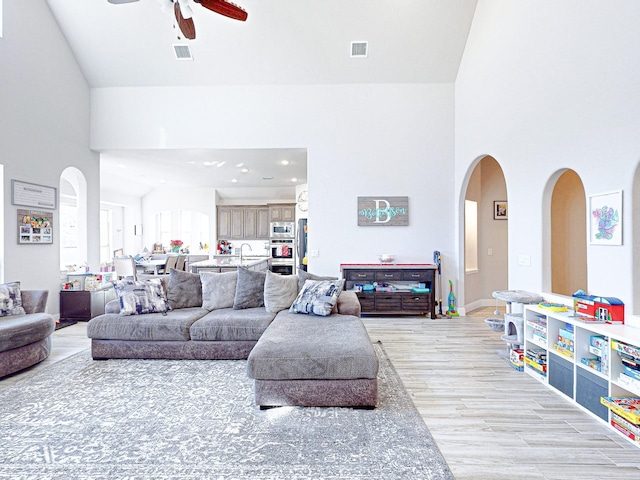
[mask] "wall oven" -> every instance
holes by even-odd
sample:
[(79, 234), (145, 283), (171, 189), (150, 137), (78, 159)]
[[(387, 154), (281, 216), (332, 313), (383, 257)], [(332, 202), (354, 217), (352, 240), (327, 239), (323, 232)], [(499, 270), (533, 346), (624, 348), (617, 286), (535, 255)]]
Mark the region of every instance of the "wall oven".
[(271, 267), (271, 272), (289, 275), (294, 273), (295, 257), (295, 243), (294, 238), (272, 238), (270, 242), (270, 253), (272, 258)]

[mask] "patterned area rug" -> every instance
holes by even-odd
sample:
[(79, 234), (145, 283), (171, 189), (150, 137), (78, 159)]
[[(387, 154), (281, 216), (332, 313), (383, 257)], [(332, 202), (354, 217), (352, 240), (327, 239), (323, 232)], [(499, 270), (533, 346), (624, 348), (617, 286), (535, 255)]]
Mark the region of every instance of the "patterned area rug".
[(329, 480), (362, 479), (454, 479), (450, 471), (381, 345), (374, 344), (380, 362), (378, 407), (374, 409), (280, 407), (262, 411), (253, 403), (253, 385), (246, 375), (246, 361), (126, 360), (93, 361), (88, 350), (38, 371), (7, 387), (0, 386), (0, 479), (235, 479)]

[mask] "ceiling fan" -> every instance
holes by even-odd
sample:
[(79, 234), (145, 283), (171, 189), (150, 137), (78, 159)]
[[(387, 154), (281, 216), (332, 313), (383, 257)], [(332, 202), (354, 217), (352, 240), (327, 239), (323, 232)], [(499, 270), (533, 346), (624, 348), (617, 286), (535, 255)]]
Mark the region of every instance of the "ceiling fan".
[[(193, 19), (193, 12), (190, 5), (191, 0), (158, 0), (163, 10), (170, 8), (173, 3), (173, 13), (179, 28), (186, 39), (195, 39), (196, 35)], [(232, 19), (242, 21), (246, 21), (248, 14), (244, 9), (232, 3), (225, 0), (192, 0), (209, 10)], [(140, 0), (108, 0), (109, 3), (116, 4), (122, 4), (136, 2)]]

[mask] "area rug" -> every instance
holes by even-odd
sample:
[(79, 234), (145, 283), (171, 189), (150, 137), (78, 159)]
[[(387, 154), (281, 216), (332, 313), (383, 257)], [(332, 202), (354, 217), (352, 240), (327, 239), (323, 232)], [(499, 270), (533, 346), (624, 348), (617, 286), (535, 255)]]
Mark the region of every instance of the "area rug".
[(0, 479), (235, 479), (329, 480), (368, 479), (453, 479), (452, 474), (381, 345), (374, 344), (380, 360), (379, 403), (376, 409), (285, 407), (261, 410), (254, 404), (252, 381), (246, 377), (246, 361), (132, 360), (93, 361), (88, 350), (34, 372), (14, 384), (0, 388)]

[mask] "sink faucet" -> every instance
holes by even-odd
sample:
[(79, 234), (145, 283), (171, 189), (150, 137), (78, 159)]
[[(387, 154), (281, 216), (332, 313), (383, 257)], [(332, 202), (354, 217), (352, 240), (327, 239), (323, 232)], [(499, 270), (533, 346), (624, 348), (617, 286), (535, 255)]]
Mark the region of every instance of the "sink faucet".
[(251, 245), (247, 243), (242, 243), (240, 247), (240, 262), (242, 262), (243, 258), (243, 247), (245, 246), (249, 247), (249, 250), (252, 251), (252, 249)]

